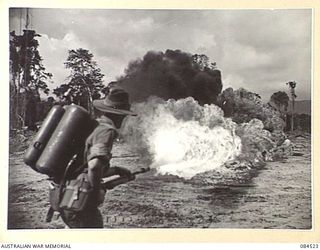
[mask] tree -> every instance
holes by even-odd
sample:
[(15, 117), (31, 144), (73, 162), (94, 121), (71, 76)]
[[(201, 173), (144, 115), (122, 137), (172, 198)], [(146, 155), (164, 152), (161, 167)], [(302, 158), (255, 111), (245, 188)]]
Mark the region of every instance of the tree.
[[(52, 77), (51, 73), (46, 72), (45, 68), (42, 63), (43, 60), (38, 49), (39, 43), (35, 38), (41, 36), (33, 30), (24, 29), (22, 35), (16, 35), (14, 30), (10, 34), (10, 68), (11, 78), (10, 87), (11, 93), (10, 100), (12, 109), (10, 110), (11, 120), (15, 125), (21, 126), (28, 125), (28, 127), (33, 127), (35, 122), (36, 122), (33, 117), (36, 117), (36, 104), (39, 99), (39, 90), (43, 91), (46, 95), (50, 92), (46, 82)], [(20, 124), (16, 121), (20, 119)]]
[(209, 69), (213, 70), (216, 69), (216, 62), (211, 63), (209, 57), (203, 54), (195, 54), (193, 55), (192, 56), (192, 60), (194, 64), (198, 66), (201, 71), (204, 71)]
[(270, 101), (274, 103), (279, 111), (282, 113), (286, 113), (289, 103), (289, 97), (286, 93), (282, 91), (278, 91), (278, 92), (273, 93), (270, 98)]
[(291, 121), (291, 131), (295, 130), (294, 129), (294, 109), (295, 99), (297, 96), (295, 93), (295, 88), (297, 83), (294, 81), (289, 81), (291, 82), (287, 82), (286, 85), (289, 85), (291, 96), (292, 104)]
[(99, 95), (99, 91), (104, 87), (102, 79), (104, 76), (101, 72), (101, 68), (98, 68), (97, 64), (93, 59), (93, 54), (85, 49), (80, 48), (76, 50), (70, 50), (66, 61), (64, 64), (67, 69), (70, 69), (70, 74), (67, 79), (68, 79), (68, 84), (62, 84), (53, 91), (54, 94), (61, 99), (64, 98), (71, 100), (72, 102), (85, 107), (91, 112), (93, 108), (92, 103), (94, 97)]

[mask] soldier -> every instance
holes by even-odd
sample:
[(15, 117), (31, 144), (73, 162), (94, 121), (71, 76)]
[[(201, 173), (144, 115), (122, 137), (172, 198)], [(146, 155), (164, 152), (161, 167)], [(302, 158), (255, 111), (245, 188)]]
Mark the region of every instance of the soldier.
[(129, 98), (129, 94), (119, 87), (112, 87), (104, 100), (94, 100), (93, 104), (99, 125), (93, 131), (86, 140), (84, 152), (84, 159), (87, 163), (87, 171), (88, 181), (92, 188), (92, 199), (90, 199), (90, 203), (82, 212), (63, 211), (63, 219), (68, 226), (72, 228), (103, 228), (103, 221), (102, 216), (98, 208), (99, 204), (103, 202), (105, 192), (100, 186), (102, 177), (111, 176), (117, 174), (121, 176), (126, 176), (130, 179), (133, 177), (130, 171), (124, 168), (116, 167), (110, 167), (111, 153), (113, 143), (118, 134), (117, 129), (120, 129), (123, 119), (128, 115), (137, 115), (130, 110)]

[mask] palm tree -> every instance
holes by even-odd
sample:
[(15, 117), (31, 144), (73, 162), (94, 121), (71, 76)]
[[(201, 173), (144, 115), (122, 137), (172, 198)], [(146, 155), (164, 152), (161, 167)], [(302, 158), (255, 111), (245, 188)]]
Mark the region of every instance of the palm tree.
[(291, 82), (287, 82), (286, 85), (289, 85), (290, 89), (292, 103), (292, 107), (291, 122), (291, 131), (295, 130), (294, 129), (294, 109), (295, 99), (297, 96), (295, 93), (295, 88), (297, 84), (295, 81), (289, 81)]

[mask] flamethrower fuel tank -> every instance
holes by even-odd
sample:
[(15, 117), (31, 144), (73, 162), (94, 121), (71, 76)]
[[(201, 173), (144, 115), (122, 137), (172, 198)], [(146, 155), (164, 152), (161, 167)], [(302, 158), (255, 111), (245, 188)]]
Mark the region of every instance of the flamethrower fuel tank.
[(71, 105), (63, 106), (54, 106), (47, 116), (41, 128), (37, 134), (33, 142), (30, 146), (24, 158), (24, 162), (38, 172), (45, 174), (51, 177), (61, 177), (68, 164), (75, 154), (80, 153), (84, 153), (82, 151), (86, 139), (93, 130), (96, 124), (91, 118), (89, 113), (83, 108), (77, 105)]
[(54, 131), (62, 117), (65, 111), (63, 107), (59, 105), (54, 105), (51, 109), (43, 123), (40, 129), (33, 140), (25, 154), (24, 159), (25, 164), (26, 164), (32, 168), (37, 171), (35, 165), (40, 156), (44, 149), (48, 141), (52, 135)]
[(36, 169), (41, 173), (46, 174), (50, 176), (61, 176), (69, 162), (76, 153), (79, 153), (79, 151), (83, 146), (87, 137), (92, 131), (94, 127), (93, 125), (93, 121), (90, 117), (90, 114), (83, 108), (79, 106), (75, 105), (64, 106), (65, 112), (42, 153), (38, 160), (36, 164)]

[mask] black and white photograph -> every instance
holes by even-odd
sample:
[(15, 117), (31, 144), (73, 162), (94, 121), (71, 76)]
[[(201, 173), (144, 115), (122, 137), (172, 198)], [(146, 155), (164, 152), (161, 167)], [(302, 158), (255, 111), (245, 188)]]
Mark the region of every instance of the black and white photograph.
[(21, 6), (8, 9), (9, 25), (9, 137), (7, 230), (26, 229), (168, 229), (243, 229), (313, 231), (314, 227), (312, 141), (313, 10), (309, 8), (241, 9), (168, 9), (42, 8)]

